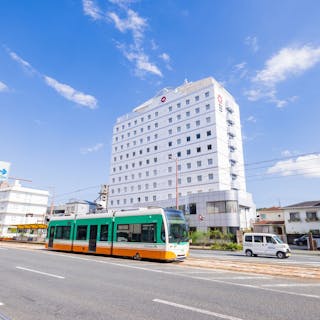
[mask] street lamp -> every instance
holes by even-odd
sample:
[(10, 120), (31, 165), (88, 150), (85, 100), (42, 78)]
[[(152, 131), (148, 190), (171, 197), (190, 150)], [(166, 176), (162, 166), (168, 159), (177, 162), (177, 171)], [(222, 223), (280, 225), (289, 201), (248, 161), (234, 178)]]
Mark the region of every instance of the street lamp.
[(174, 160), (176, 165), (176, 173), (175, 171), (176, 175), (176, 208), (178, 211), (179, 207), (179, 200), (178, 183), (178, 158), (173, 156), (174, 155), (169, 155), (169, 158), (170, 160)]

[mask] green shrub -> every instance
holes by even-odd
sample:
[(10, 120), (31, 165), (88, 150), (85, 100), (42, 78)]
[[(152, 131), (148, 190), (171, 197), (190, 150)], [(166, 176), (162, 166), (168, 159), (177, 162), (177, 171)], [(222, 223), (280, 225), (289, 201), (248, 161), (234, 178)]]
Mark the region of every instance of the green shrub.
[(235, 243), (231, 242), (216, 242), (212, 244), (211, 249), (214, 250), (222, 250), (233, 251), (242, 250), (242, 245), (240, 244)]

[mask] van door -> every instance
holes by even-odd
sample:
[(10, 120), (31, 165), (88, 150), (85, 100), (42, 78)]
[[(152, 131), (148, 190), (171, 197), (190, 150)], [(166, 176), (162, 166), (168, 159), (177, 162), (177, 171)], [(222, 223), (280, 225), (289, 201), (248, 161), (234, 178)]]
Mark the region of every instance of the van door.
[(256, 254), (264, 254), (265, 250), (264, 243), (264, 236), (260, 235), (254, 235), (253, 238), (253, 253)]
[(265, 236), (265, 243), (266, 241), (265, 250), (265, 254), (268, 255), (276, 255), (277, 249), (276, 247), (277, 243), (273, 238), (272, 236)]

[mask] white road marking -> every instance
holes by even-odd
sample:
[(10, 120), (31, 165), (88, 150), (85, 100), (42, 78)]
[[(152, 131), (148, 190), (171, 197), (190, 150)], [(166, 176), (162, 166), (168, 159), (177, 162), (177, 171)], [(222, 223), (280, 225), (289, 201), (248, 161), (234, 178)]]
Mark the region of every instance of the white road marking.
[(44, 272), (40, 271), (27, 268), (16, 266), (16, 269), (18, 269), (31, 272), (44, 275), (60, 279), (65, 279), (65, 277), (57, 275)]
[(218, 313), (203, 309), (193, 307), (185, 305), (179, 304), (172, 302), (159, 299), (154, 299), (151, 301), (164, 304), (178, 308), (185, 309), (191, 311), (200, 313), (223, 319), (232, 320), (244, 320), (240, 318), (227, 315)]

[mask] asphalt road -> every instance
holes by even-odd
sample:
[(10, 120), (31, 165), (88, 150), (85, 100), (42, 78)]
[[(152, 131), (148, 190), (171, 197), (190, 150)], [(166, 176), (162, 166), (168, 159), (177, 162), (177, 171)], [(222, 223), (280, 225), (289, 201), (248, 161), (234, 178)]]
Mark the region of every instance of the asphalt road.
[(319, 319), (320, 311), (320, 282), (296, 279), (283, 278), (200, 268), (186, 267), (181, 263), (160, 263), (95, 256), (50, 252), (43, 250), (20, 249), (2, 246), (0, 250), (0, 319), (20, 320), (51, 319), (126, 319), (131, 320), (153, 319), (157, 320), (192, 319), (262, 320), (266, 319), (283, 320)]

